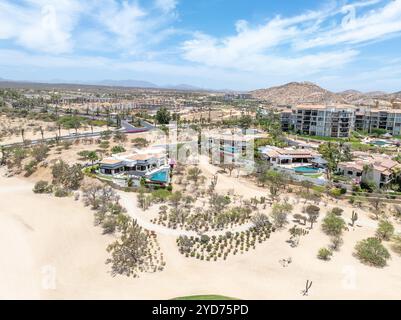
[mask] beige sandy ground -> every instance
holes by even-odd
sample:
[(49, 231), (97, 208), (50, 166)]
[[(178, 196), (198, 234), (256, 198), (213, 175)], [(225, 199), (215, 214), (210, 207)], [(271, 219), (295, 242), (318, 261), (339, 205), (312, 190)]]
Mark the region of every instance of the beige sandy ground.
[[(354, 244), (359, 240), (374, 234), (375, 222), (364, 216), (357, 222), (362, 226), (345, 233), (343, 246), (330, 262), (322, 262), (315, 257), (319, 248), (328, 244), (329, 240), (320, 230), (320, 226), (316, 225), (309, 235), (302, 238), (299, 248), (291, 248), (286, 241), (289, 237), (287, 231), (274, 233), (269, 241), (243, 255), (229, 257), (227, 261), (217, 262), (203, 262), (186, 258), (177, 252), (174, 236), (161, 235), (159, 239), (168, 264), (163, 272), (143, 275), (139, 280), (122, 277), (112, 278), (108, 272), (106, 247), (114, 238), (101, 235), (101, 230), (93, 226), (92, 212), (72, 199), (57, 199), (50, 196), (32, 194), (32, 183), (20, 178), (5, 178), (0, 170), (0, 251), (2, 255), (0, 262), (0, 298), (72, 299), (166, 299), (178, 296), (201, 294), (220, 294), (247, 299), (401, 299), (401, 258), (393, 253), (389, 265), (382, 270), (362, 265), (352, 255)], [(300, 292), (308, 279), (314, 282), (308, 297), (303, 297)], [(281, 265), (278, 260), (291, 257), (293, 261), (287, 268)], [(234, 182), (233, 178), (226, 177), (224, 184)], [(351, 208), (346, 208), (346, 218)]]
[[(38, 140), (42, 138), (39, 128), (42, 127), (44, 131), (43, 138), (55, 138), (59, 134), (58, 127), (56, 123), (40, 121), (36, 120), (30, 120), (18, 118), (12, 119), (4, 115), (0, 115), (0, 131), (4, 129), (16, 129), (15, 134), (6, 136), (0, 138), (0, 145), (4, 144), (15, 143), (19, 143), (23, 142), (21, 134), (22, 127), (25, 130), (24, 135), (25, 140)], [(91, 133), (91, 129), (89, 125), (76, 130), (78, 134), (87, 133)], [(64, 136), (75, 134), (75, 129), (61, 129), (61, 135)], [(106, 130), (106, 127), (100, 127), (94, 126), (93, 129), (94, 132), (100, 132)]]

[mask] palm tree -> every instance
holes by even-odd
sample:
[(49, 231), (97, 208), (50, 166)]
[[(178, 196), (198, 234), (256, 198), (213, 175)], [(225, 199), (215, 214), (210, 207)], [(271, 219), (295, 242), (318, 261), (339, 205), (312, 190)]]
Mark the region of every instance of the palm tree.
[(92, 162), (92, 166), (93, 166), (95, 161), (99, 160), (99, 158), (96, 152), (94, 151), (92, 151), (88, 153), (87, 158), (89, 160)]

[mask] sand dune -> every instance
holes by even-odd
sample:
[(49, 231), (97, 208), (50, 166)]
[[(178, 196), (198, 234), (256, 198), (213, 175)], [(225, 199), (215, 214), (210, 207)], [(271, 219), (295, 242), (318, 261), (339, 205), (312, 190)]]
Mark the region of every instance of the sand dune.
[[(146, 274), (137, 279), (110, 276), (108, 266), (104, 264), (107, 257), (106, 247), (114, 237), (101, 235), (101, 230), (93, 226), (92, 212), (74, 199), (57, 199), (50, 196), (33, 194), (31, 185), (24, 179), (0, 177), (0, 224), (2, 228), (0, 235), (0, 249), (2, 256), (0, 263), (0, 299), (18, 298), (29, 299), (166, 299), (178, 296), (197, 294), (219, 294), (249, 299), (399, 299), (401, 290), (401, 258), (393, 254), (388, 266), (382, 270), (360, 264), (352, 255), (355, 242), (361, 239), (374, 234), (374, 226), (367, 225), (345, 233), (343, 246), (330, 262), (322, 262), (316, 258), (317, 249), (328, 244), (329, 240), (316, 225), (309, 235), (302, 238), (299, 248), (291, 248), (286, 242), (289, 236), (287, 231), (274, 233), (269, 241), (259, 246), (255, 250), (242, 255), (230, 257), (227, 261), (213, 262), (200, 261), (186, 258), (177, 252), (174, 235), (160, 235), (159, 239), (167, 264), (165, 271), (154, 274)], [(312, 280), (313, 284), (309, 297), (302, 297), (301, 292), (307, 279)], [(293, 261), (287, 268), (281, 265), (278, 260), (291, 257)]]

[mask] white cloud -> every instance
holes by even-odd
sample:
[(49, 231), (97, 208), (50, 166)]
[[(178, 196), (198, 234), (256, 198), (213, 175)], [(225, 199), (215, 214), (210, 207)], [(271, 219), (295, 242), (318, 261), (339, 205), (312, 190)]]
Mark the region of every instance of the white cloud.
[[(72, 52), (81, 49), (75, 45), (82, 45), (86, 51), (91, 43), (95, 47), (91, 49), (103, 52), (112, 49), (119, 52), (132, 54), (144, 51), (147, 45), (159, 41), (172, 34), (172, 30), (169, 25), (176, 17), (173, 12), (178, 1), (168, 0), (155, 0), (152, 6), (144, 7), (136, 0), (104, 0), (100, 1), (94, 0), (81, 1), (77, 0), (23, 0), (19, 3), (11, 0), (0, 0), (0, 39), (12, 40), (18, 45), (34, 51), (57, 54)], [(82, 43), (83, 38), (92, 34), (96, 37), (86, 43)], [(108, 50), (104, 48), (106, 37)]]
[(236, 35), (219, 39), (202, 33), (196, 33), (192, 39), (184, 42), (182, 46), (184, 59), (209, 66), (238, 70), (249, 72), (279, 75), (279, 74), (298, 73), (309, 74), (318, 72), (322, 70), (339, 67), (349, 62), (357, 55), (357, 51), (351, 50), (320, 52), (309, 54), (295, 54), (281, 48), (285, 45), (289, 46), (294, 40), (311, 32), (316, 28), (315, 23), (330, 14), (328, 10), (316, 11), (289, 18), (276, 17), (265, 24), (251, 27), (247, 21), (241, 20), (236, 23)]
[(381, 40), (398, 33), (401, 32), (401, 0), (393, 0), (382, 7), (368, 12), (359, 16), (356, 9), (364, 4), (369, 5), (377, 4), (382, 1), (370, 1), (362, 3), (351, 4), (343, 7), (344, 16), (342, 23), (328, 30), (318, 32), (309, 38), (302, 39), (296, 43), (297, 48), (304, 49), (333, 45), (344, 44), (357, 44)]
[(164, 12), (172, 12), (176, 7), (178, 3), (178, 0), (156, 0), (155, 2), (155, 6)]
[[(308, 12), (292, 17), (285, 18), (278, 16), (260, 25), (252, 26), (248, 21), (240, 20), (235, 24), (235, 35), (219, 38), (199, 32), (194, 34), (192, 39), (185, 41), (182, 45), (182, 55), (185, 60), (209, 66), (259, 73), (269, 73), (274, 75), (289, 74), (301, 72), (307, 75), (317, 73), (329, 69), (337, 69), (354, 60), (360, 53), (351, 45), (368, 41), (379, 41), (401, 30), (401, 0), (396, 0), (382, 5), (379, 9), (371, 10), (359, 17), (356, 13), (355, 9), (376, 6), (384, 0), (373, 0), (349, 3), (343, 6), (329, 5), (317, 11)], [(340, 49), (330, 47), (336, 44), (347, 44)]]
[(83, 6), (76, 0), (45, 1), (47, 0), (26, 0), (21, 4), (2, 0), (0, 3), (0, 39), (12, 39), (18, 44), (24, 47), (32, 50), (55, 53), (57, 54), (71, 51), (73, 47), (72, 32), (77, 23), (77, 15), (83, 10)]

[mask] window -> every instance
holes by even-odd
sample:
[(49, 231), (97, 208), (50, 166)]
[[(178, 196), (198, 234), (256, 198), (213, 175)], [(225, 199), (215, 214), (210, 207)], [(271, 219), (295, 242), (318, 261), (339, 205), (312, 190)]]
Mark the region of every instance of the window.
[(353, 175), (353, 171), (348, 171), (347, 174), (349, 175)]

